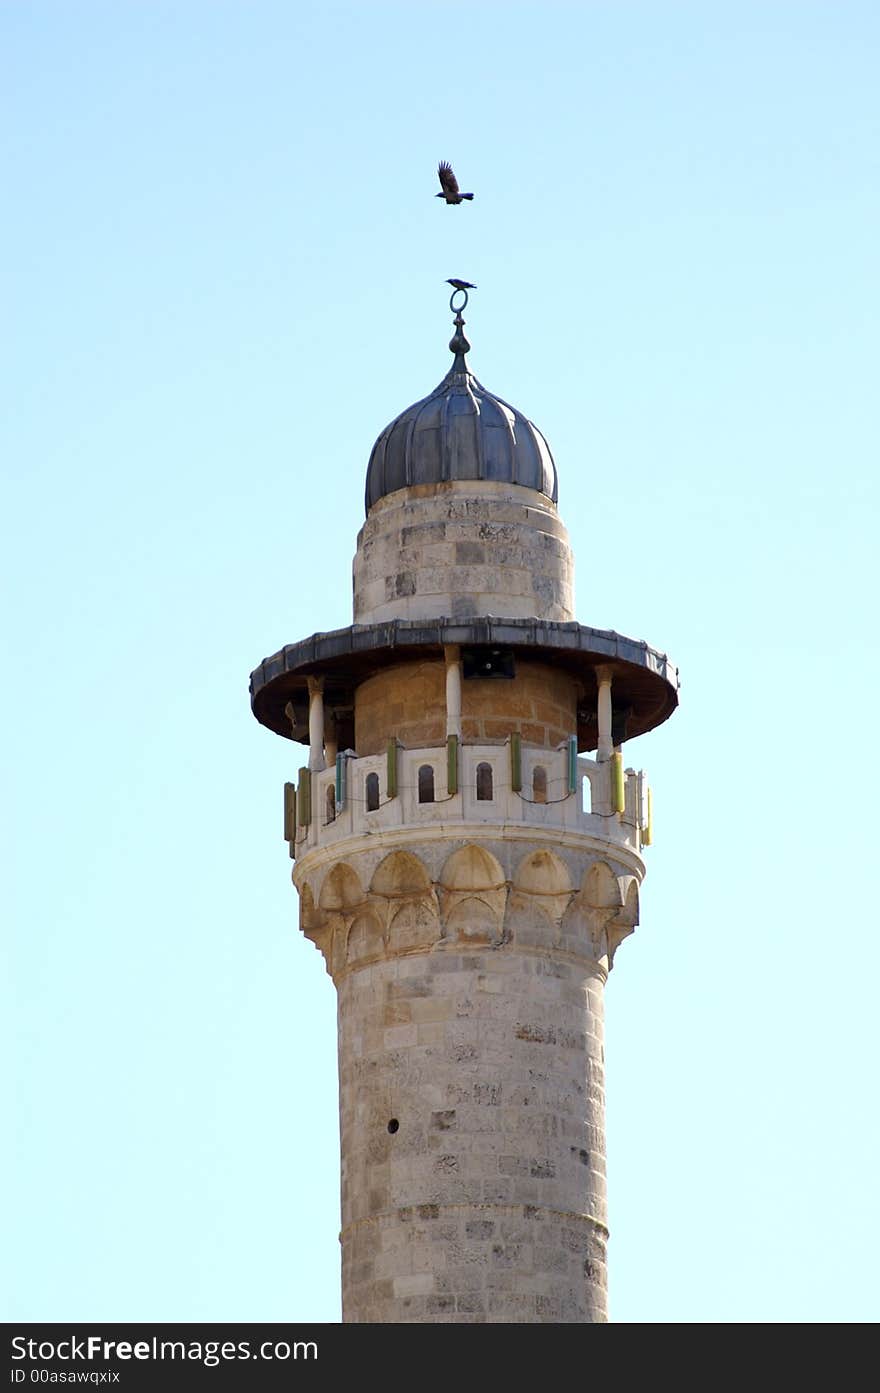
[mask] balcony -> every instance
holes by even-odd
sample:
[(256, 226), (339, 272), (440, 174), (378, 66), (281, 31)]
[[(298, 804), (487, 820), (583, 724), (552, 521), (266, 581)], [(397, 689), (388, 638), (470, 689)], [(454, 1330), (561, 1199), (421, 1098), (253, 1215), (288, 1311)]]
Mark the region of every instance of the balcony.
[(603, 762), (574, 754), (567, 742), (556, 749), (517, 748), (508, 742), (405, 749), (393, 746), (387, 754), (358, 757), (348, 751), (333, 767), (320, 771), (301, 770), (298, 789), (286, 784), (285, 833), (292, 855), (299, 858), (314, 849), (381, 832), (412, 829), (415, 839), (442, 825), (445, 833), (457, 823), (472, 836), (476, 827), (520, 826), (610, 841), (638, 853), (650, 842), (650, 798), (644, 773), (619, 767), (619, 756)]

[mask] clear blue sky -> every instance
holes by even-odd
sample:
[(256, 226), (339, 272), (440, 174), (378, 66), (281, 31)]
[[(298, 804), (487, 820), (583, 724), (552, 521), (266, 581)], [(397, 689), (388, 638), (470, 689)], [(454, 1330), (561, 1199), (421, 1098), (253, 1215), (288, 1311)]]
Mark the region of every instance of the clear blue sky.
[[(338, 1320), (338, 1162), (334, 992), (319, 955), (300, 935), (281, 825), (281, 788), (301, 756), (250, 717), (248, 671), (285, 643), (350, 622), (350, 572), (370, 445), (385, 423), (444, 376), (449, 358), (448, 275), (477, 282), (467, 316), (477, 376), (532, 417), (551, 441), (577, 564), (578, 618), (664, 648), (682, 668), (681, 710), (627, 752), (653, 779), (657, 823), (638, 933), (621, 950), (607, 991), (612, 1315), (617, 1321), (838, 1321), (878, 1319), (877, 916), (870, 873), (877, 832), (878, 196), (880, 11), (871, 0), (420, 5), (8, 0), (0, 9), (3, 549), (4, 896), (9, 934), (11, 1125), (3, 1151), (9, 1214), (7, 1320)], [(438, 158), (451, 159), (474, 204), (450, 210), (434, 199)]]

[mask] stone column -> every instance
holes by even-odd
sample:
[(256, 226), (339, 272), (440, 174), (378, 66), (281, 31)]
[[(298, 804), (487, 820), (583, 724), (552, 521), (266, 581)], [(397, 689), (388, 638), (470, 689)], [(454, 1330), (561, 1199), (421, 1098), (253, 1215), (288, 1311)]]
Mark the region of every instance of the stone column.
[(324, 746), (324, 707), (323, 696), (324, 678), (319, 676), (311, 676), (307, 678), (309, 697), (309, 769), (316, 772), (325, 769)]
[(446, 665), (446, 736), (456, 736), (461, 740), (462, 726), (462, 677), (460, 655), (460, 648), (456, 645), (445, 645), (444, 650)]
[(338, 749), (336, 718), (332, 711), (325, 711), (325, 738), (324, 747), (326, 763), (328, 767), (335, 765)]
[(612, 669), (608, 666), (600, 666), (595, 669), (598, 686), (598, 742), (596, 759), (601, 762), (609, 760), (613, 754), (612, 733)]

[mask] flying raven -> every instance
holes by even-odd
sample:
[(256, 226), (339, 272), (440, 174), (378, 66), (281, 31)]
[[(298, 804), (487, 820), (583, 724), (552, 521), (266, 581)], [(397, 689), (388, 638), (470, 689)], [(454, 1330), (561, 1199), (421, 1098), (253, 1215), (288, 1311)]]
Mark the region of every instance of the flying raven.
[(458, 205), (464, 200), (473, 200), (473, 193), (460, 193), (458, 182), (450, 164), (445, 161), (441, 161), (438, 167), (438, 172), (442, 192), (435, 197), (443, 198), (447, 204)]

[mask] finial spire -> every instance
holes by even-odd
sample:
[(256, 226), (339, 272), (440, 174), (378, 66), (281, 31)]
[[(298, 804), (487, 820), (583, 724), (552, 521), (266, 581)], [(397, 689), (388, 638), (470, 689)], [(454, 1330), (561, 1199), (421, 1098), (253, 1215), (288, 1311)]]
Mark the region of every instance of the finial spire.
[[(468, 290), (478, 288), (471, 283), (455, 278), (449, 278), (447, 283), (454, 287), (449, 304), (454, 316), (455, 331), (449, 345), (450, 351), (461, 361), (453, 365), (463, 371), (467, 371), (463, 356), (470, 350), (471, 346), (464, 333), (464, 325), (463, 312), (468, 302)], [(457, 296), (462, 296), (460, 303), (456, 304)]]

